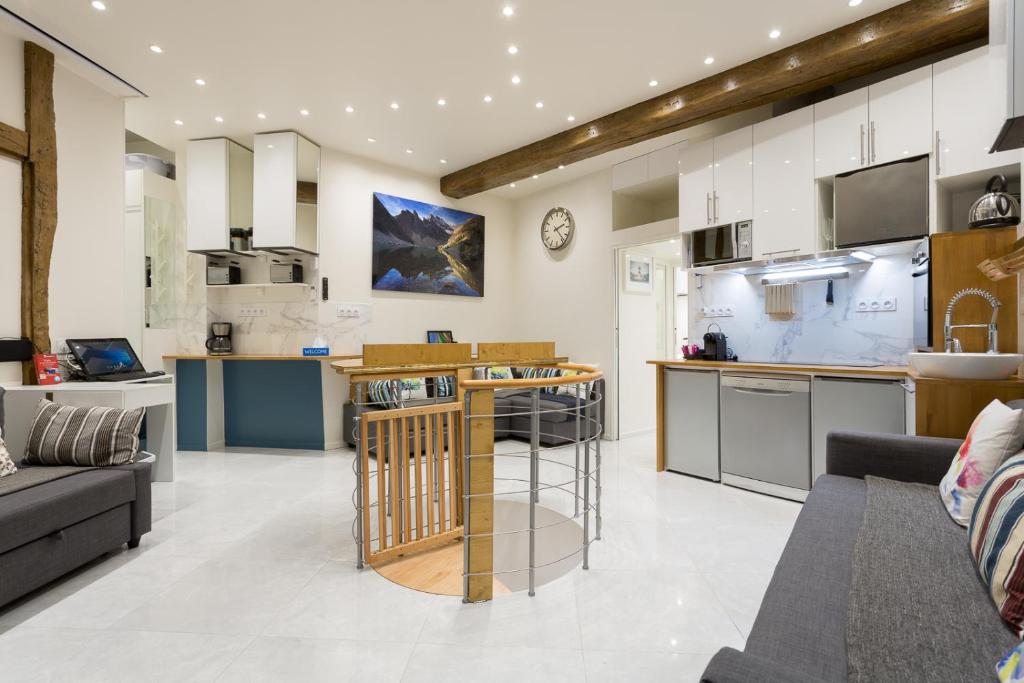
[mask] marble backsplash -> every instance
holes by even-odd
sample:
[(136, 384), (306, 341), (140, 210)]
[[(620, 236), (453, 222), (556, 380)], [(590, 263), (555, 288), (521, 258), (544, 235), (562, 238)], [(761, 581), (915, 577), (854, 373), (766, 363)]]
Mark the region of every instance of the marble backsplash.
[[(745, 276), (729, 273), (698, 276), (689, 274), (689, 334), (691, 342), (702, 345), (703, 334), (716, 322), (728, 338), (728, 347), (742, 360), (750, 361), (828, 364), (904, 364), (914, 347), (914, 290), (910, 255), (879, 257), (869, 266), (852, 268), (849, 279), (834, 280), (833, 304), (826, 304), (826, 281), (797, 283), (794, 298), (794, 315), (784, 320), (765, 314), (765, 288), (760, 283), (761, 276)], [(897, 310), (893, 312), (857, 312), (855, 302), (861, 298), (879, 298), (884, 296), (897, 298)], [(704, 317), (703, 306), (733, 306), (734, 317)]]

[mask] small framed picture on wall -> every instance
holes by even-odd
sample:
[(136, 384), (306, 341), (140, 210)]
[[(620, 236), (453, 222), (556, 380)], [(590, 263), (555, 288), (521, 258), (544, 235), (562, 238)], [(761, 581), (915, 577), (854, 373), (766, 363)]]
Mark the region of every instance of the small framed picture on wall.
[(650, 294), (653, 290), (653, 258), (626, 253), (625, 258), (624, 291), (632, 293)]

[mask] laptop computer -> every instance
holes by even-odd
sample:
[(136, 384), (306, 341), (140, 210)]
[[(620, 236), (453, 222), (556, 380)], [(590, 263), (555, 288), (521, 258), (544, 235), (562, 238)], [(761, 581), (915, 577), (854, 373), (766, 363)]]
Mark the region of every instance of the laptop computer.
[(100, 339), (68, 339), (66, 342), (73, 356), (81, 368), (86, 381), (126, 381), (143, 379), (164, 375), (161, 371), (147, 372), (126, 338), (104, 338)]

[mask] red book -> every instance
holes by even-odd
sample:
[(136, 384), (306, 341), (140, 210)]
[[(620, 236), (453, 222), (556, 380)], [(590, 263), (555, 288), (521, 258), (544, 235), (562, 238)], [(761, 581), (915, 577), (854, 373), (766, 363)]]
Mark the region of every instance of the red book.
[(51, 385), (61, 383), (62, 379), (59, 370), (57, 355), (52, 353), (46, 354), (37, 354), (32, 355), (35, 368), (37, 381), (39, 385)]

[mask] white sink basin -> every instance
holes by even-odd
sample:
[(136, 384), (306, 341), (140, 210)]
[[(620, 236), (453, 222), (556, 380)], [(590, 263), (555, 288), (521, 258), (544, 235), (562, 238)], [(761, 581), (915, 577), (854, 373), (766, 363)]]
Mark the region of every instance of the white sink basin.
[(1001, 353), (997, 354), (977, 353), (909, 353), (909, 363), (921, 376), (931, 378), (993, 380), (1007, 379), (1016, 373), (1024, 357), (1020, 354)]

